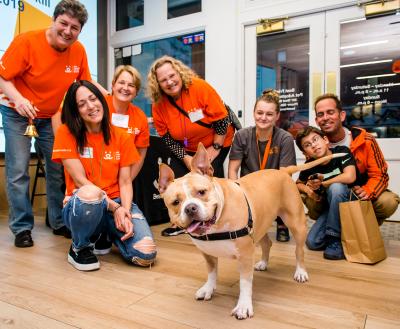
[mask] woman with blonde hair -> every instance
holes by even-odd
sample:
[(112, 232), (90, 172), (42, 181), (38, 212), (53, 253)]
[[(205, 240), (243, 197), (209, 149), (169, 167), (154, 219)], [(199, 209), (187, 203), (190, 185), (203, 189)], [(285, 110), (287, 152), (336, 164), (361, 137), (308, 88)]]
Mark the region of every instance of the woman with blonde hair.
[[(237, 132), (234, 139), (229, 157), (228, 174), (228, 178), (233, 179), (239, 179), (239, 170), (242, 177), (256, 171), (266, 169), (276, 169), (296, 164), (296, 158), (293, 139), (291, 134), (280, 128), (275, 127), (280, 115), (279, 95), (275, 90), (267, 89), (262, 94), (257, 100), (255, 104), (253, 113), (255, 122), (255, 126), (244, 128)], [(285, 242), (290, 240), (288, 229), (279, 217), (277, 219), (277, 230), (276, 239), (281, 242)]]
[(124, 129), (133, 136), (136, 148), (140, 155), (140, 161), (134, 164), (131, 169), (132, 180), (134, 180), (142, 167), (149, 143), (149, 130), (147, 118), (144, 112), (137, 106), (132, 103), (133, 100), (139, 92), (141, 87), (141, 76), (137, 69), (130, 65), (120, 65), (115, 70), (112, 82), (112, 94), (105, 97), (110, 113), (111, 124)]
[[(204, 80), (198, 77), (196, 73), (182, 62), (170, 56), (163, 56), (152, 64), (148, 74), (148, 95), (152, 102), (152, 113), (155, 127), (162, 140), (172, 153), (178, 160), (177, 168), (173, 168), (176, 174), (183, 175), (189, 171), (192, 157), (196, 151), (200, 141), (205, 146), (214, 170), (214, 175), (218, 177), (224, 177), (223, 164), (226, 157), (229, 152), (233, 137), (234, 131), (230, 124), (228, 112), (222, 100), (215, 90)], [(168, 229), (162, 235), (177, 235), (176, 231)]]

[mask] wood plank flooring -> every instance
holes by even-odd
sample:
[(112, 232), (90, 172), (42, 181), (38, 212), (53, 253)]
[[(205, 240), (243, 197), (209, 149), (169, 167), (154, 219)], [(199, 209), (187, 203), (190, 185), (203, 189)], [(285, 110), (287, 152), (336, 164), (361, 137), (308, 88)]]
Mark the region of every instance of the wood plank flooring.
[[(240, 322), (229, 315), (235, 305), (239, 291), (239, 279), (235, 260), (220, 259), (218, 287), (213, 299), (206, 302), (194, 300), (194, 294), (206, 278), (205, 261), (186, 235), (165, 238), (160, 236), (160, 232), (167, 224), (152, 227), (158, 247), (157, 263), (150, 269), (137, 268), (124, 263), (115, 248), (109, 255), (100, 257), (101, 270), (87, 273), (76, 271), (66, 260), (70, 241), (54, 235), (45, 226), (42, 215), (37, 217), (33, 235), (35, 246), (26, 250), (13, 247), (13, 237), (8, 229), (6, 213), (0, 211), (0, 328), (212, 328), (344, 328), (389, 329), (400, 328), (400, 241), (389, 240), (385, 241), (389, 258), (374, 266), (355, 264), (344, 261), (328, 261), (323, 259), (322, 252), (306, 251), (306, 264), (311, 280), (305, 284), (296, 283), (292, 278), (295, 264), (294, 243), (273, 243), (269, 269), (265, 272), (255, 272), (253, 294), (255, 317)], [(271, 238), (274, 242), (274, 233), (271, 229)]]

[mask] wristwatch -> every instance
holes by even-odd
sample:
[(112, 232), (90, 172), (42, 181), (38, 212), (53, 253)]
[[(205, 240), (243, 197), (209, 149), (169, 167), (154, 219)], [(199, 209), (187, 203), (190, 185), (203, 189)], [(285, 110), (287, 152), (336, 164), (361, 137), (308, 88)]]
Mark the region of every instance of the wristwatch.
[(222, 145), (218, 143), (213, 143), (212, 145), (215, 150), (219, 150), (222, 149)]

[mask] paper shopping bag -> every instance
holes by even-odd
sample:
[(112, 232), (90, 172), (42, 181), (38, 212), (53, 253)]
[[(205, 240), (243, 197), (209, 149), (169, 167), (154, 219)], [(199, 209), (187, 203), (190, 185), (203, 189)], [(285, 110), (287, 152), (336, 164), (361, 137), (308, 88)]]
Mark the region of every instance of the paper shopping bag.
[(386, 252), (376, 217), (371, 201), (366, 201), (357, 200), (353, 201), (343, 202), (339, 204), (341, 227), (341, 238), (345, 256), (348, 261), (358, 263), (373, 264), (386, 258)]

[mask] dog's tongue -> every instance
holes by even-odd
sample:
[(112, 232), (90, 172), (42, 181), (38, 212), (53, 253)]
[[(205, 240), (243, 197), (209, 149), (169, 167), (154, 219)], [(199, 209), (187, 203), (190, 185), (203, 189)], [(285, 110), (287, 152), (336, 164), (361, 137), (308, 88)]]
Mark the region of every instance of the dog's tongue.
[(198, 221), (194, 221), (189, 227), (186, 228), (187, 232), (192, 233), (196, 231), (199, 227), (201, 224), (202, 223)]

